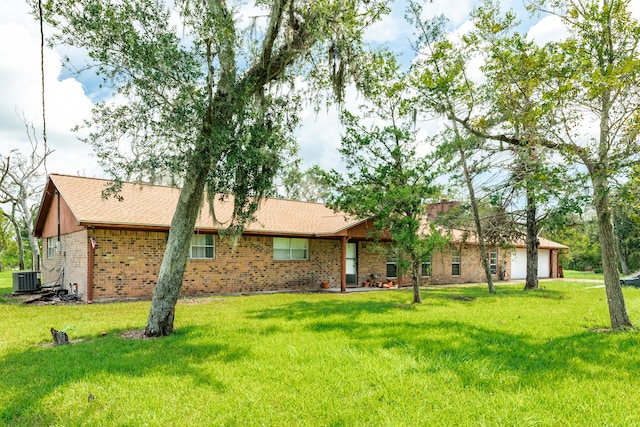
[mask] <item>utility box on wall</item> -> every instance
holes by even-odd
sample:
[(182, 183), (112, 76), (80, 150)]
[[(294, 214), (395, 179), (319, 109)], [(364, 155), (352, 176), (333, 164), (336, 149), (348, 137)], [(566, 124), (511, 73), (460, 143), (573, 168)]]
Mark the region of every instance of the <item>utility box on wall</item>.
[(40, 280), (40, 273), (37, 271), (24, 271), (20, 272), (13, 272), (13, 292), (34, 292), (39, 291), (41, 287)]

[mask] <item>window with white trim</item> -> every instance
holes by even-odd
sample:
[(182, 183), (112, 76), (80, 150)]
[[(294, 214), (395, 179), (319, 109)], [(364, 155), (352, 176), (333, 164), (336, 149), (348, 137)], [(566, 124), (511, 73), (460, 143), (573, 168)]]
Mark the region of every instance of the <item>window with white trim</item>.
[(396, 256), (392, 254), (388, 254), (387, 256), (386, 267), (386, 277), (389, 278), (396, 278), (398, 277), (398, 273), (397, 258)]
[(498, 252), (496, 248), (492, 248), (489, 255), (490, 263), (489, 261), (490, 267), (490, 274), (496, 274), (497, 272)]
[(309, 253), (308, 252), (308, 239), (298, 238), (279, 238), (273, 237), (273, 260), (308, 260)]
[(54, 258), (56, 250), (56, 246), (57, 240), (55, 237), (48, 237), (47, 240), (47, 258)]
[(429, 256), (424, 257), (421, 264), (421, 276), (424, 277), (430, 277), (432, 271), (431, 267), (432, 259), (431, 255), (427, 255)]
[(461, 274), (461, 256), (460, 252), (456, 247), (452, 247), (451, 250), (451, 268), (452, 266), (451, 272), (452, 276), (460, 276)]
[(192, 259), (211, 259), (215, 258), (215, 242), (214, 235), (210, 234), (194, 234), (191, 240), (190, 257)]

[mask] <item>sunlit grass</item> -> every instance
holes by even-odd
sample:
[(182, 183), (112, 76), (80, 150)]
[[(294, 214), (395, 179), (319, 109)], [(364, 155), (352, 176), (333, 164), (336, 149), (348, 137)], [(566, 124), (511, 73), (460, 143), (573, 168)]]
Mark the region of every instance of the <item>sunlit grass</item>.
[(567, 270), (563, 271), (564, 278), (571, 279), (585, 279), (600, 280), (604, 280), (604, 273), (597, 273), (590, 271), (583, 271)]
[[(411, 290), (342, 294), (284, 294), (212, 298), (180, 301), (176, 314), (176, 333), (168, 338), (148, 340), (121, 339), (120, 332), (144, 327), (149, 308), (149, 302), (54, 306), (29, 306), (7, 303), (8, 298), (0, 298), (0, 425), (217, 425), (268, 426), (565, 425), (639, 425), (637, 381), (640, 368), (639, 338), (637, 332), (605, 333), (609, 321), (604, 290), (588, 282), (542, 281), (540, 290), (523, 292), (522, 285), (497, 285), (497, 295), (489, 295), (485, 286), (424, 290), (422, 305), (411, 305)], [(627, 306), (632, 322), (640, 323), (640, 289), (624, 288)], [(84, 340), (64, 347), (43, 347), (51, 341), (49, 327), (66, 330), (71, 338)], [(0, 279), (0, 292), (11, 286), (10, 275)]]

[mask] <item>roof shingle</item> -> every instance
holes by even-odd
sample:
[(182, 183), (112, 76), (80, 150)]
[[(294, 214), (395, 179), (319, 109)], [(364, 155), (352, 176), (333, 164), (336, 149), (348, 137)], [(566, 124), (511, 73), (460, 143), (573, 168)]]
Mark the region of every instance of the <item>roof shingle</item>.
[[(110, 181), (101, 179), (54, 174), (50, 174), (50, 179), (58, 190), (80, 224), (89, 225), (121, 225), (169, 228), (181, 189), (171, 187), (145, 184), (124, 183), (120, 194), (122, 201), (112, 197), (104, 200), (102, 193)], [(332, 235), (361, 222), (343, 213), (335, 212), (322, 204), (270, 198), (262, 201), (255, 220), (245, 226), (245, 232), (278, 234)], [(217, 197), (214, 203), (216, 217), (222, 224), (215, 224), (210, 212), (208, 203), (205, 201), (196, 223), (196, 229), (223, 229), (231, 218), (233, 206), (233, 196), (221, 201)]]
[[(58, 190), (80, 225), (115, 225), (135, 227), (169, 228), (180, 193), (179, 188), (146, 184), (124, 183), (120, 194), (122, 201), (114, 197), (103, 199), (102, 192), (108, 187), (109, 180), (57, 174), (51, 174), (49, 178)], [(323, 204), (271, 198), (262, 201), (256, 215), (256, 220), (246, 225), (244, 229), (245, 233), (259, 233), (279, 235), (334, 236), (366, 220), (355, 219), (342, 212), (335, 212)], [(216, 217), (222, 224), (215, 224), (206, 199), (194, 228), (202, 230), (220, 230), (225, 228), (231, 218), (233, 206), (233, 197), (228, 195), (223, 202), (218, 197), (214, 202)], [(540, 237), (539, 249), (568, 249), (567, 246)], [(463, 231), (453, 230), (453, 241), (463, 241)], [(467, 237), (467, 243), (478, 244), (474, 234)], [(523, 240), (513, 243), (517, 247), (526, 247)]]

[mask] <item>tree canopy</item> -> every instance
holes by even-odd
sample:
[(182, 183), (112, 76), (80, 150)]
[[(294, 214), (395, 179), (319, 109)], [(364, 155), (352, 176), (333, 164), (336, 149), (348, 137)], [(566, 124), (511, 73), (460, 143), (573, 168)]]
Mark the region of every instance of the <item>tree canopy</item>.
[(296, 76), (305, 75), (313, 91), (330, 90), (342, 101), (344, 84), (358, 70), (357, 61), (362, 48), (361, 37), (364, 29), (387, 11), (385, 2), (374, 1), (298, 0), (256, 1), (251, 9), (241, 10), (242, 3), (219, 0), (180, 0), (170, 3), (153, 0), (49, 0), (44, 3), (45, 17), (56, 29), (53, 41), (85, 50), (93, 62), (89, 65), (117, 95), (114, 101), (98, 103), (89, 125), (94, 130), (87, 139), (116, 180), (131, 174), (140, 178), (169, 179), (181, 183), (181, 195), (174, 215), (146, 329), (148, 336), (167, 335), (173, 330), (174, 310), (182, 280), (195, 220), (202, 205), (205, 189), (211, 207), (213, 198), (233, 196), (233, 215), (225, 224), (230, 231), (238, 233), (255, 212), (260, 201), (270, 189), (296, 122), (299, 97), (295, 86)]
[[(426, 55), (444, 58), (440, 63), (447, 65), (422, 74), (426, 104), (474, 135), (525, 150), (526, 156), (543, 148), (554, 150), (577, 172), (585, 170), (592, 189), (592, 200), (596, 211), (609, 311), (613, 329), (630, 326), (619, 281), (609, 199), (611, 181), (625, 169), (639, 160), (638, 120), (640, 109), (638, 71), (640, 28), (631, 16), (627, 0), (597, 1), (540, 1), (530, 3), (530, 10), (557, 14), (569, 31), (565, 39), (538, 46), (514, 32), (515, 16), (511, 12), (500, 14), (499, 2), (488, 0), (474, 11), (476, 30), (455, 44), (449, 39), (442, 37), (436, 49)], [(474, 58), (481, 58), (485, 64), (481, 68), (484, 79), (471, 80), (467, 73)], [(436, 25), (425, 34), (438, 35)]]
[(366, 71), (366, 103), (360, 106), (360, 116), (344, 110), (341, 119), (345, 130), (339, 151), (347, 166), (346, 177), (332, 170), (332, 183), (337, 191), (329, 197), (329, 205), (362, 218), (372, 218), (379, 233), (388, 232), (397, 252), (400, 274), (405, 273), (410, 266), (414, 292), (414, 302), (421, 303), (419, 266), (445, 240), (435, 228), (425, 225), (426, 203), (439, 195), (439, 187), (434, 183), (435, 173), (431, 160), (423, 153), (418, 153), (419, 140), (412, 121), (413, 113), (407, 94), (406, 78), (392, 57), (375, 56)]

